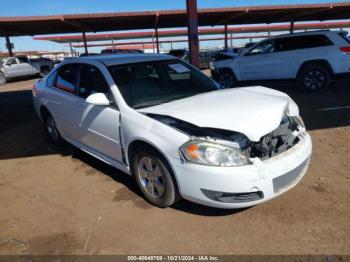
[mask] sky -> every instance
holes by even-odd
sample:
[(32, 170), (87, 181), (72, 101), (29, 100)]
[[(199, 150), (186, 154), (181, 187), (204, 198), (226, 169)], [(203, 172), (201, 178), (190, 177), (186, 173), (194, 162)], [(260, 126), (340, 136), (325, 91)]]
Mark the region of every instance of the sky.
[[(137, 11), (153, 10), (176, 9), (184, 9), (186, 4), (186, 0), (131, 0), (127, 1), (123, 0), (0, 0), (1, 7), (0, 10), (0, 16), (17, 16), (40, 15), (83, 13), (110, 12)], [(317, 3), (340, 2), (329, 0), (301, 0), (293, 1), (271, 0), (252, 0), (248, 1), (236, 0), (198, 0), (198, 8), (222, 7), (235, 6), (275, 5), (282, 4), (298, 4)], [(15, 51), (32, 50), (45, 50), (56, 51), (64, 49), (68, 50), (67, 46), (60, 44), (52, 43), (48, 41), (36, 41), (29, 37), (14, 37), (10, 40), (15, 44)], [(3, 38), (0, 39), (0, 51), (5, 51), (5, 42)], [(209, 43), (212, 45), (219, 43)]]

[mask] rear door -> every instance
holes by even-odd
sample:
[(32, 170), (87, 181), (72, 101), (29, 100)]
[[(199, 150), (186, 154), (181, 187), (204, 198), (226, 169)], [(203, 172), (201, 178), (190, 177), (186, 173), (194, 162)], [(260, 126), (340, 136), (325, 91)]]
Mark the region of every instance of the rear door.
[(19, 57), (18, 59), (19, 63), (18, 67), (20, 72), (20, 75), (23, 76), (34, 75), (35, 73), (33, 68), (31, 64), (30, 63), (29, 59), (26, 57)]
[(75, 119), (77, 118), (79, 113), (77, 109), (79, 107), (80, 99), (78, 96), (78, 87), (77, 89), (81, 65), (79, 64), (68, 64), (61, 67), (50, 75), (47, 82), (48, 87), (52, 87), (49, 92), (45, 95), (46, 101), (45, 100), (46, 105), (53, 116), (60, 132), (61, 132), (64, 137), (75, 140), (78, 135), (74, 124)]
[[(119, 123), (120, 113), (115, 103), (110, 90), (109, 85), (101, 71), (97, 67), (88, 64), (84, 64), (81, 71), (78, 91), (79, 99), (78, 106), (75, 108), (76, 112), (73, 116), (74, 118), (74, 124), (77, 131), (77, 135), (76, 139), (81, 143), (118, 162), (122, 163), (121, 145), (120, 144)], [(99, 106), (88, 104), (85, 100), (88, 96), (95, 93), (104, 93), (111, 101), (111, 106)]]
[(334, 45), (325, 35), (319, 34), (311, 34), (309, 35), (301, 35), (291, 36), (280, 38), (275, 39), (275, 51), (279, 59), (277, 64), (278, 68), (278, 76), (285, 79), (288, 78), (295, 78), (300, 67), (305, 61), (323, 58), (323, 57), (327, 57), (327, 53), (330, 51), (329, 46)]

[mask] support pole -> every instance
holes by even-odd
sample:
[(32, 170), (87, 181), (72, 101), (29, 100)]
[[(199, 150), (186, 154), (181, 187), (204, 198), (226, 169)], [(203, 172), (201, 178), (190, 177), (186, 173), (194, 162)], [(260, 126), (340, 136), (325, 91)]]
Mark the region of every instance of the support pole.
[(290, 33), (293, 34), (294, 32), (294, 21), (291, 21), (290, 26)]
[(9, 36), (6, 35), (5, 37), (6, 41), (6, 44), (8, 51), (10, 57), (13, 57), (12, 44), (11, 44)]
[(73, 43), (69, 42), (70, 51), (71, 55), (71, 57), (74, 57), (74, 54), (72, 44)]
[(84, 44), (85, 54), (88, 55), (88, 50), (86, 38), (85, 32), (82, 32), (82, 35)]
[(226, 52), (228, 49), (228, 28), (227, 23), (225, 23), (224, 28), (224, 34), (225, 48)]
[(186, 0), (187, 11), (188, 29), (189, 53), (190, 51), (190, 63), (193, 65), (197, 67), (199, 66), (199, 49), (198, 28), (198, 23), (197, 4), (197, 0)]
[(155, 53), (155, 49), (154, 38), (154, 34), (152, 34), (152, 45), (153, 53)]
[(156, 26), (155, 31), (156, 42), (157, 54), (159, 54), (160, 53), (159, 42), (158, 28)]
[(230, 34), (230, 47), (233, 48), (233, 34)]

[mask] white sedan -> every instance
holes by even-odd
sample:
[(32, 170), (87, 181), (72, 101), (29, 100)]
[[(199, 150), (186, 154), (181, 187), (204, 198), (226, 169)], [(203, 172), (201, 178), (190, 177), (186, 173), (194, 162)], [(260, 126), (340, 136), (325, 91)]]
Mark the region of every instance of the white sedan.
[(256, 205), (271, 199), (287, 191), (297, 184), (305, 174), (311, 158), (312, 146), (310, 136), (306, 131), (297, 106), (286, 94), (263, 87), (254, 87), (231, 89), (222, 89), (218, 84), (190, 65), (171, 56), (161, 55), (130, 54), (115, 56), (99, 56), (71, 59), (62, 63), (46, 77), (36, 83), (33, 88), (34, 107), (42, 120), (49, 140), (59, 144), (64, 140), (86, 152), (134, 177), (144, 197), (150, 202), (159, 207), (168, 207), (181, 198), (209, 206), (223, 208), (241, 208)]

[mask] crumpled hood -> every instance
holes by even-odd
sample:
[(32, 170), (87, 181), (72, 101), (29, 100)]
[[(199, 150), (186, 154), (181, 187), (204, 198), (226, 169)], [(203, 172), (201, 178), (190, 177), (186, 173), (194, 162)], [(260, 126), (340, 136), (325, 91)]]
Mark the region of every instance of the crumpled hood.
[(155, 106), (138, 110), (139, 112), (166, 115), (188, 122), (200, 127), (213, 128), (221, 129), (239, 132), (245, 135), (252, 141), (259, 141), (261, 137), (271, 132), (279, 126), (285, 111), (289, 116), (295, 116), (299, 114), (298, 107), (290, 97), (283, 93), (275, 90), (263, 87), (246, 87), (248, 88), (225, 89), (198, 95)]

